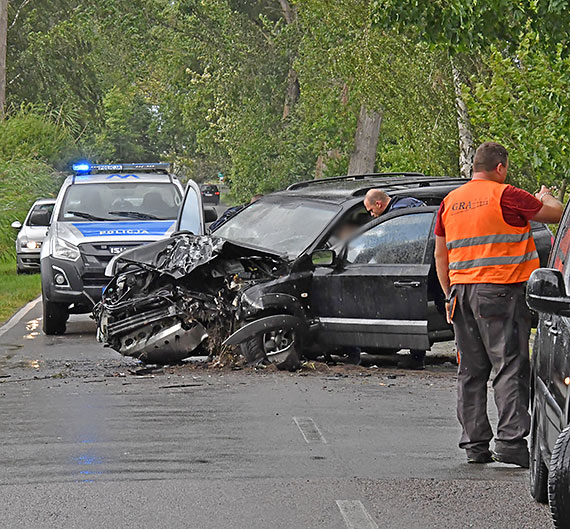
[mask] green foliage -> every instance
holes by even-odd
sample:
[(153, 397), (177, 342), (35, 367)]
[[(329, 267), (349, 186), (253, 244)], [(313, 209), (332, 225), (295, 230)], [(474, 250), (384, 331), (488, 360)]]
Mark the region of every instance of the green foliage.
[(61, 176), (43, 162), (32, 160), (19, 160), (13, 159), (9, 161), (0, 160), (0, 224), (0, 260), (8, 259), (15, 257), (15, 250), (14, 243), (17, 232), (10, 226), (13, 221), (18, 219), (21, 223), (35, 199), (55, 196), (62, 182)]
[(570, 43), (568, 28), (570, 24), (570, 3), (566, 0), (469, 0), (373, 0), (374, 20), (383, 27), (396, 28), (403, 33), (413, 33), (424, 41), (440, 44), (455, 51), (471, 53), (478, 49), (483, 49), (492, 43), (502, 47), (517, 46), (522, 35), (529, 25), (532, 30), (541, 36), (545, 45), (554, 47), (559, 44), (568, 50)]
[(499, 141), (508, 148), (510, 161), (509, 174), (512, 181), (530, 190), (538, 189), (541, 184), (558, 186), (562, 178), (570, 178), (570, 115), (567, 110), (570, 106), (570, 57), (562, 55), (561, 46), (556, 54), (546, 53), (540, 39), (535, 33), (529, 32), (521, 39), (521, 43), (513, 55), (501, 53), (495, 46), (491, 48), (489, 55), (485, 57), (480, 74), (472, 80), (473, 86), (467, 95), (469, 110), (479, 141)]
[(58, 111), (41, 109), (41, 107), (32, 105), (24, 105), (19, 108), (8, 112), (6, 119), (0, 123), (0, 160), (21, 159), (30, 159), (41, 160), (53, 165), (62, 166), (70, 159), (75, 150), (75, 142), (74, 135), (78, 134), (72, 117), (63, 113), (61, 109)]
[(28, 302), (34, 299), (40, 294), (41, 288), (41, 278), (39, 274), (27, 275), (16, 275), (16, 263), (14, 258), (3, 261), (0, 261), (0, 323), (5, 321), (18, 309)]

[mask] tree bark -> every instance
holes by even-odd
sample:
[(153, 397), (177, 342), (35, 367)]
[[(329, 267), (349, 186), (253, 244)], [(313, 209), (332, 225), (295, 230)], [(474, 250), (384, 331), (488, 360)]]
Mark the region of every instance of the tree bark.
[(560, 202), (564, 202), (565, 192), (566, 192), (567, 184), (568, 183), (566, 178), (563, 178), (560, 185), (558, 193), (558, 197), (557, 197)]
[(462, 97), (461, 88), (461, 74), (452, 59), (451, 62), (452, 72), (455, 94), (455, 100), (457, 116), (457, 120), (459, 139), (459, 165), (461, 177), (471, 178), (473, 160), (475, 153), (471, 125), (467, 107)]
[[(290, 59), (289, 71), (287, 81), (287, 89), (283, 109), (282, 119), (286, 121), (292, 109), (298, 100), (300, 95), (300, 87), (297, 73), (293, 66), (295, 58), (293, 55)], [(287, 24), (292, 24), (296, 19), (296, 13), (288, 0), (279, 0), (283, 16)]]
[(348, 175), (359, 174), (365, 174), (374, 172), (376, 155), (382, 117), (381, 113), (374, 111), (369, 111), (363, 103), (361, 107), (356, 129), (354, 150), (350, 158), (348, 170)]
[(291, 66), (289, 70), (287, 82), (287, 90), (283, 109), (283, 113), (282, 117), (284, 121), (289, 115), (291, 110), (298, 100), (300, 95), (300, 87), (298, 79), (297, 73), (293, 67)]
[(0, 120), (3, 120), (5, 116), (6, 96), (6, 65), (7, 43), (8, 0), (0, 0)]

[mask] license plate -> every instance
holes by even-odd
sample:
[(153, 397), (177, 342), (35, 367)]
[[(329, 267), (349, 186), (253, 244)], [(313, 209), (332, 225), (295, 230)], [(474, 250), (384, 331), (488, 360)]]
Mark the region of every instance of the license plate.
[(122, 246), (123, 247), (118, 247), (114, 246), (109, 248), (111, 254), (118, 254), (128, 249), (128, 247)]

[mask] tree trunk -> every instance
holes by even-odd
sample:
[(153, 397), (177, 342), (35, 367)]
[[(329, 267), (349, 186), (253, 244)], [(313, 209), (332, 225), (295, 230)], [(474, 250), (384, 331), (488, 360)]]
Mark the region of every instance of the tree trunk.
[[(293, 107), (299, 98), (300, 94), (300, 87), (297, 73), (293, 67), (295, 58), (294, 56), (290, 58), (290, 62), (287, 83), (287, 89), (283, 109), (282, 119), (285, 120), (289, 115)], [(288, 0), (279, 0), (283, 16), (287, 24), (292, 24), (296, 19), (296, 12), (292, 7)]]
[(350, 158), (348, 170), (348, 175), (359, 174), (365, 174), (374, 172), (377, 147), (382, 119), (382, 114), (374, 111), (368, 111), (365, 105), (362, 103), (356, 129), (354, 150)]
[(563, 178), (559, 188), (558, 195), (558, 197), (557, 197), (560, 202), (564, 202), (565, 192), (566, 192), (567, 184), (568, 183), (566, 178)]
[(291, 110), (297, 101), (300, 95), (300, 87), (298, 79), (297, 73), (293, 67), (291, 66), (289, 70), (287, 84), (287, 90), (283, 109), (283, 113), (282, 117), (284, 121), (289, 115)]
[(457, 121), (459, 137), (459, 165), (461, 177), (471, 178), (473, 160), (475, 153), (471, 125), (466, 105), (462, 98), (461, 87), (461, 74), (452, 59), (451, 62), (452, 71), (455, 94), (455, 98), (457, 117)]
[(7, 42), (7, 21), (8, 17), (7, 13), (8, 7), (8, 0), (0, 0), (0, 120), (3, 120), (5, 116), (6, 94), (6, 64)]

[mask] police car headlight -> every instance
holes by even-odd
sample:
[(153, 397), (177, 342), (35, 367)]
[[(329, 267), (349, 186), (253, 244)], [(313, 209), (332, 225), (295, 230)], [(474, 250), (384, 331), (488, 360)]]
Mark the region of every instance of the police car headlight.
[(54, 238), (53, 254), (52, 252), (53, 257), (61, 259), (73, 261), (77, 260), (80, 256), (79, 249), (74, 245), (60, 238)]

